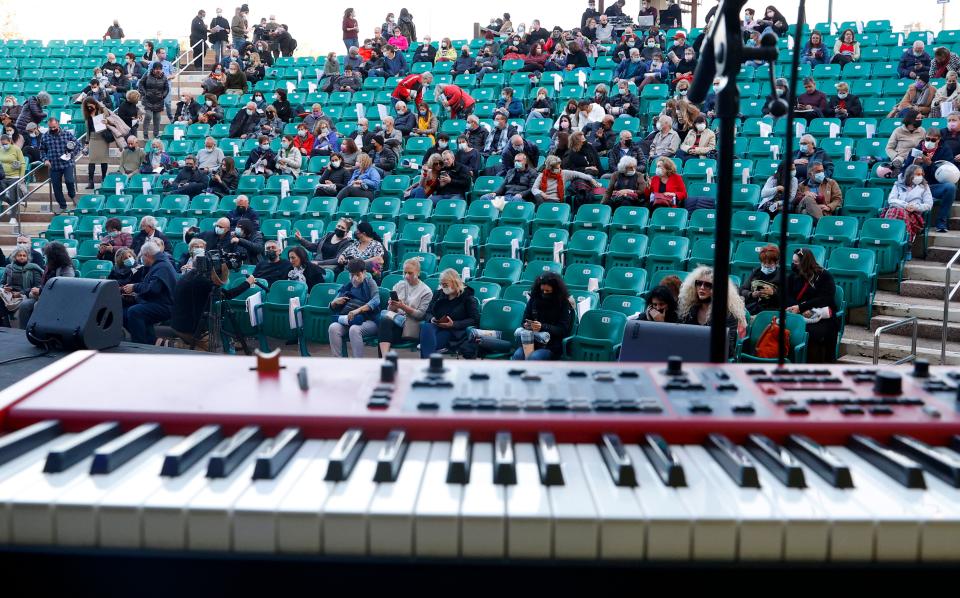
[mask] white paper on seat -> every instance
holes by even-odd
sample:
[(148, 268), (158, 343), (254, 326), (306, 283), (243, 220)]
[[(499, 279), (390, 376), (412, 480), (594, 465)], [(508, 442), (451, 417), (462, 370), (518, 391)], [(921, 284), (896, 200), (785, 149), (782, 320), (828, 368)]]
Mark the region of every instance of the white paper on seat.
[(258, 326), (260, 323), (260, 312), (255, 308), (262, 303), (262, 300), (259, 291), (247, 297), (245, 301), (246, 305), (246, 310), (249, 316), (250, 325), (254, 327)]
[(286, 179), (280, 179), (280, 195), (281, 199), (286, 198), (289, 194), (290, 185), (290, 181)]
[(292, 297), (289, 299), (288, 310), (289, 325), (291, 330), (299, 328), (300, 322), (300, 315), (297, 311), (300, 307), (300, 301), (299, 297)]
[(830, 138), (835, 138), (839, 136), (841, 128), (838, 124), (834, 123), (829, 123), (829, 134)]
[(419, 252), (425, 253), (429, 251), (430, 242), (431, 242), (432, 235), (428, 233), (421, 236), (420, 239)]
[(765, 138), (771, 135), (772, 130), (772, 126), (770, 124), (760, 121), (758, 125), (760, 136), (761, 138)]

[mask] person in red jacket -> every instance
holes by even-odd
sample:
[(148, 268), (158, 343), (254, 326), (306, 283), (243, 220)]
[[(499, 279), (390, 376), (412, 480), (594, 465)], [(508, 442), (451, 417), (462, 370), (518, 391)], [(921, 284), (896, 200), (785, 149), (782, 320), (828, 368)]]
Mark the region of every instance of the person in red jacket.
[(443, 105), (448, 108), (451, 118), (463, 119), (472, 114), (476, 101), (459, 86), (450, 84), (436, 86), (438, 97), (442, 96)]
[(293, 147), (299, 151), (304, 156), (309, 156), (315, 141), (314, 137), (306, 125), (302, 123), (300, 123), (297, 128), (297, 134), (293, 142)]
[(413, 99), (418, 107), (424, 103), (424, 90), (433, 84), (433, 75), (429, 72), (425, 72), (421, 74), (412, 74), (408, 75), (399, 81), (392, 93), (391, 97), (395, 100), (404, 102), (409, 104)]
[(683, 178), (677, 172), (676, 167), (672, 159), (668, 157), (662, 157), (657, 160), (654, 174), (651, 178), (645, 193), (649, 199), (651, 210), (660, 207), (681, 207), (687, 196), (687, 192)]

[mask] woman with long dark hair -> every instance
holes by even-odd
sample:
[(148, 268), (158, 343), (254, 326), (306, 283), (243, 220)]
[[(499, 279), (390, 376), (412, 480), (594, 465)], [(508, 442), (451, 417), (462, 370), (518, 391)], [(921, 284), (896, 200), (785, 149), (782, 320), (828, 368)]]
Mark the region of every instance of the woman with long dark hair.
[(313, 286), (324, 281), (325, 277), (324, 270), (309, 260), (309, 256), (304, 248), (298, 245), (287, 248), (288, 259), (292, 267), (288, 275), (289, 279), (303, 282), (307, 284), (308, 290), (313, 288)]
[(835, 300), (836, 286), (832, 275), (817, 262), (811, 251), (800, 248), (794, 251), (792, 272), (788, 280), (787, 312), (800, 314), (805, 318), (807, 335), (807, 363), (829, 363), (835, 361), (838, 326)]
[(640, 320), (658, 322), (675, 323), (679, 323), (678, 304), (677, 299), (671, 290), (666, 286), (661, 285), (651, 289), (647, 302), (647, 306), (645, 310), (636, 317)]
[(547, 272), (539, 276), (532, 284), (521, 327), (515, 330), (515, 336), (521, 345), (510, 359), (517, 360), (558, 360), (562, 355), (562, 340), (571, 334), (574, 321), (573, 303), (566, 285), (559, 274), (552, 272)]

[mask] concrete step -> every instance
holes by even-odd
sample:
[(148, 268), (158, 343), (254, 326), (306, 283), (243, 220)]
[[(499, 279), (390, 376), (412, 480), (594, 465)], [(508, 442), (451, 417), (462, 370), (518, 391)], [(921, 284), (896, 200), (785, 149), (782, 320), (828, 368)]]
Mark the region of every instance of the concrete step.
[(947, 246), (933, 245), (928, 247), (926, 261), (941, 263), (946, 264), (960, 249), (960, 247), (953, 247)]
[[(925, 318), (918, 318), (918, 338), (923, 338), (936, 340), (941, 339), (942, 331), (942, 320)], [(879, 327), (902, 321), (905, 318), (882, 315), (871, 318), (871, 330), (875, 331)], [(947, 336), (948, 342), (960, 342), (960, 323), (947, 322)], [(913, 325), (904, 325), (883, 333), (885, 335), (891, 335), (903, 337), (912, 337)]]
[[(939, 233), (932, 231), (929, 234), (929, 243), (931, 246), (946, 247), (950, 247), (956, 249), (960, 248), (960, 234), (953, 231), (945, 233)], [(956, 210), (960, 209), (960, 203), (954, 205), (954, 209)]]
[[(944, 296), (944, 283), (942, 279), (939, 282), (915, 280), (904, 280), (900, 288), (900, 294), (905, 297), (914, 298), (923, 298), (938, 299), (942, 300)], [(891, 283), (881, 280), (879, 285), (881, 289), (896, 292), (896, 287), (895, 280)], [(960, 293), (955, 296), (954, 301), (960, 301)]]
[[(873, 316), (887, 316), (895, 318), (902, 318), (914, 316), (939, 321), (943, 319), (943, 306), (942, 299), (920, 298), (907, 297), (887, 292), (881, 291), (874, 297)], [(950, 309), (948, 313), (948, 321), (960, 323), (960, 309)], [(865, 323), (865, 308), (863, 317), (858, 321), (861, 325)], [(854, 312), (859, 310), (850, 310)]]
[[(938, 263), (927, 260), (919, 260), (915, 259), (904, 266), (904, 280), (923, 281), (937, 282), (942, 283), (945, 281), (945, 267), (943, 263)], [(954, 281), (960, 280), (960, 264), (951, 269), (951, 280)]]
[[(851, 326), (847, 325), (841, 344), (841, 353), (844, 359), (872, 359), (874, 345), (873, 332), (865, 330), (862, 326)], [(881, 339), (879, 357), (881, 363), (887, 363), (901, 359), (910, 355), (910, 340), (891, 335), (884, 335)], [(923, 338), (918, 338), (917, 355), (933, 364), (940, 363), (941, 344), (939, 340)], [(947, 346), (946, 361), (947, 365), (960, 365), (960, 343), (954, 342), (948, 342)]]

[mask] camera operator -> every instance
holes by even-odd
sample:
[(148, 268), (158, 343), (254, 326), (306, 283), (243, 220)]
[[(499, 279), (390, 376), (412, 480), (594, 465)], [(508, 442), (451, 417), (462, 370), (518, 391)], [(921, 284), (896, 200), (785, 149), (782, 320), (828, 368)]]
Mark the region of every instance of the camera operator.
[(281, 258), (281, 245), (276, 241), (270, 240), (265, 245), (264, 259), (258, 262), (253, 274), (255, 278), (264, 279), (270, 285), (279, 280), (287, 280), (292, 269), (291, 263), (287, 260)]

